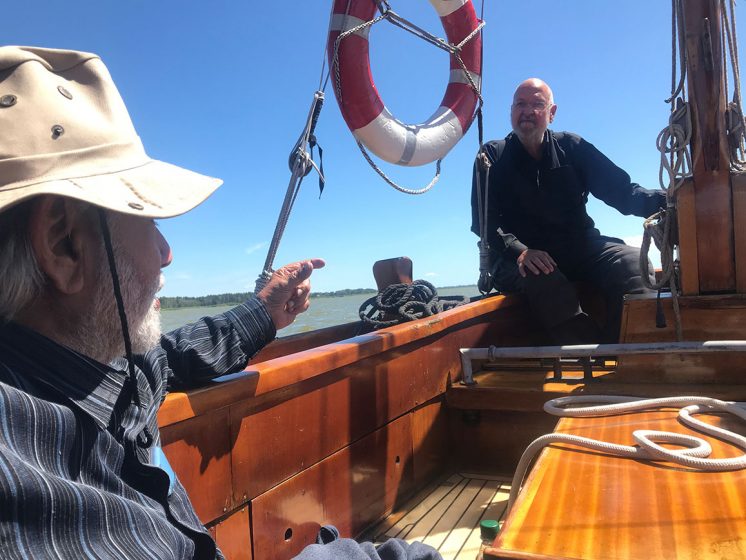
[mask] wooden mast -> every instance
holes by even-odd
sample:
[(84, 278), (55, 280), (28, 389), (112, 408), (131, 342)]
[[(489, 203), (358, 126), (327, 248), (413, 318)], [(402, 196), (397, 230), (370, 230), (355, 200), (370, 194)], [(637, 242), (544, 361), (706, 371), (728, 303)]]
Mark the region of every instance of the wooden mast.
[[(685, 295), (719, 293), (746, 292), (746, 261), (746, 256), (741, 255), (739, 282), (736, 281), (736, 250), (743, 254), (743, 240), (737, 243), (736, 234), (739, 230), (734, 221), (734, 204), (725, 121), (726, 98), (727, 92), (723, 91), (723, 71), (721, 13), (719, 0), (683, 0), (689, 100), (692, 119), (692, 135), (691, 146), (693, 179), (682, 186), (678, 196), (682, 290)], [(746, 201), (739, 200), (737, 206), (742, 219)]]

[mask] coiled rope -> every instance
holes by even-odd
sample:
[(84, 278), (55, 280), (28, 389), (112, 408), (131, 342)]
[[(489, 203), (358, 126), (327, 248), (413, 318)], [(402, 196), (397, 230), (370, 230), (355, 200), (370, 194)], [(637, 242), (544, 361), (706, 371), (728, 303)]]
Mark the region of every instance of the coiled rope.
[(416, 280), (411, 284), (393, 284), (381, 291), (375, 296), (365, 301), (359, 309), (359, 316), (364, 323), (371, 325), (376, 329), (395, 325), (401, 323), (415, 320), (442, 312), (469, 302), (465, 296), (438, 296), (436, 288), (430, 283), (424, 280)]
[[(679, 411), (678, 420), (692, 429), (728, 442), (745, 452), (739, 457), (715, 459), (709, 458), (712, 450), (708, 442), (696, 436), (651, 430), (636, 430), (631, 434), (638, 446), (621, 445), (570, 434), (555, 433), (542, 436), (530, 444), (524, 452), (515, 471), (508, 504), (508, 512), (518, 495), (530, 465), (541, 449), (553, 443), (567, 443), (621, 457), (652, 461), (666, 461), (690, 468), (708, 472), (739, 470), (746, 468), (746, 437), (706, 423), (693, 417), (695, 414), (727, 412), (746, 421), (746, 403), (739, 403), (698, 396), (687, 396), (649, 399), (624, 396), (587, 395), (556, 398), (545, 403), (544, 411), (555, 416), (578, 417), (598, 417), (661, 408), (682, 407)], [(668, 449), (658, 444), (665, 443), (683, 446), (683, 449)], [(590, 403), (597, 405), (567, 408), (572, 405)]]
[[(668, 125), (659, 133), (656, 144), (661, 156), (659, 184), (667, 193), (667, 208), (645, 220), (640, 260), (643, 282), (650, 288), (659, 291), (667, 285), (671, 291), (677, 340), (683, 340), (674, 254), (677, 237), (675, 232), (677, 191), (692, 172), (692, 164), (689, 149), (692, 133), (691, 114), (685, 91), (685, 81), (688, 55), (686, 45), (683, 4), (681, 0), (672, 0), (672, 67), (671, 96), (665, 101), (672, 104)], [(728, 105), (725, 115), (725, 122), (730, 154), (730, 170), (737, 172), (746, 172), (746, 132), (742, 107), (739, 60), (736, 40), (735, 0), (720, 0), (722, 26), (725, 31), (722, 35), (723, 69), (727, 66), (729, 57), (733, 81), (733, 99)], [(661, 252), (662, 277), (659, 282), (651, 282), (648, 255), (651, 239)], [(728, 90), (728, 70), (722, 73), (723, 92)], [(665, 327), (665, 319), (660, 308), (658, 326)], [(677, 78), (677, 57), (680, 62), (680, 73)]]

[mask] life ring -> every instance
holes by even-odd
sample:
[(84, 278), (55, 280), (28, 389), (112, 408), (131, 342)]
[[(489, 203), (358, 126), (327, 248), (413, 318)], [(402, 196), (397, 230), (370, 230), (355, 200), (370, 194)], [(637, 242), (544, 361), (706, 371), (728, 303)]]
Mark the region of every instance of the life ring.
[[(478, 98), (454, 55), (450, 55), (450, 78), (440, 106), (426, 122), (415, 125), (405, 124), (395, 118), (383, 104), (373, 80), (370, 68), (368, 36), (370, 25), (340, 40), (337, 55), (339, 78), (339, 91), (335, 90), (343, 117), (356, 139), (381, 159), (391, 163), (409, 166), (419, 166), (443, 158), (465, 133), (472, 122)], [(337, 37), (342, 33), (373, 19), (377, 8), (376, 0), (335, 0), (332, 13), (328, 43), (329, 64), (334, 79), (334, 48)], [(471, 0), (429, 0), (439, 15), (448, 40), (452, 44), (458, 44), (478, 27), (479, 23)], [(481, 54), (481, 33), (462, 46), (461, 57), (475, 84), (480, 86)]]

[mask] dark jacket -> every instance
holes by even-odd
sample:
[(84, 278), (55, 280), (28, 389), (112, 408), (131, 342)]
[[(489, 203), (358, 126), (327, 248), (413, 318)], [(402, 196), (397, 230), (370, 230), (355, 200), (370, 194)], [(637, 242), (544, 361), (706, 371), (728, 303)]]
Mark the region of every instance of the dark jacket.
[[(600, 234), (585, 209), (589, 193), (626, 215), (648, 217), (666, 206), (665, 191), (649, 190), (631, 182), (629, 175), (613, 163), (591, 144), (575, 134), (548, 130), (545, 136), (543, 158), (538, 162), (530, 156), (515, 134), (511, 133), (504, 140), (485, 143), (486, 152), (492, 165), (489, 171), (489, 186), (487, 194), (488, 240), (494, 256), (506, 255), (515, 258), (526, 248), (539, 249), (554, 253), (570, 250), (577, 240), (586, 236)], [(485, 174), (475, 161), (472, 190), (472, 231), (479, 235), (479, 206), (477, 200), (477, 178), (479, 174), (482, 190), (485, 184)]]

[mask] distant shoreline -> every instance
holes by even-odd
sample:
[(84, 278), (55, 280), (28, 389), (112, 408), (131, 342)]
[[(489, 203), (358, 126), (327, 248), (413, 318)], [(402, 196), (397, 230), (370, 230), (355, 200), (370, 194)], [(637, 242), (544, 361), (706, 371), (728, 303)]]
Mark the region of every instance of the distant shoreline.
[[(246, 292), (242, 293), (231, 293), (193, 297), (189, 296), (165, 296), (159, 298), (161, 309), (165, 310), (184, 309), (200, 307), (215, 307), (239, 305), (251, 296), (254, 292)], [(346, 289), (328, 292), (311, 292), (311, 298), (328, 298), (343, 297), (353, 295), (364, 295), (377, 293), (377, 290), (372, 288), (359, 288), (355, 289)], [(436, 287), (436, 289), (465, 288), (474, 286), (472, 283), (467, 285), (447, 286)]]

